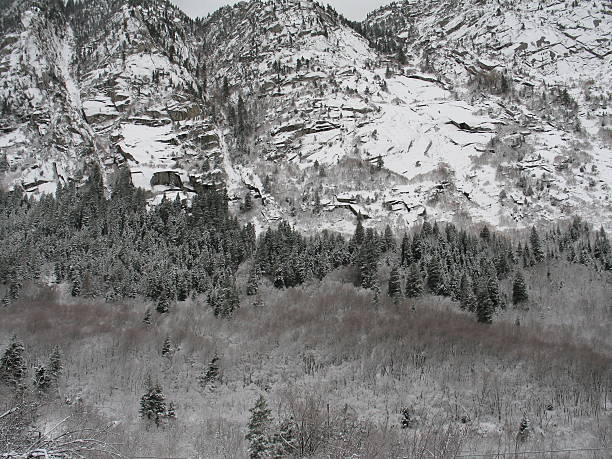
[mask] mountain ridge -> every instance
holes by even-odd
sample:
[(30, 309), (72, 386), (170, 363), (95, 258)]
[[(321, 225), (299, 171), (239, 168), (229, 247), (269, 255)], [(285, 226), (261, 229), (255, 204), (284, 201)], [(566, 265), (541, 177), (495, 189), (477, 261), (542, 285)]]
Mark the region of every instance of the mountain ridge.
[[(577, 213), (609, 227), (609, 189), (612, 166), (607, 111), (606, 75), (583, 58), (584, 50), (550, 59), (548, 66), (562, 62), (584, 63), (584, 78), (564, 80), (561, 72), (554, 73), (550, 86), (540, 69), (528, 70), (525, 58), (493, 62), (487, 55), (496, 45), (478, 34), (482, 27), (497, 30), (496, 16), (521, 17), (528, 6), (477, 1), (457, 15), (458, 3), (435, 7), (434, 2), (393, 4), (372, 12), (362, 24), (351, 23), (329, 7), (310, 1), (241, 2), (194, 21), (166, 0), (110, 0), (103, 3), (51, 4), (39, 11), (36, 2), (19, 2), (21, 31), (3, 30), (3, 44), (0, 48), (0, 72), (3, 76), (1, 153), (5, 158), (4, 186), (19, 184), (32, 193), (53, 192), (57, 181), (80, 180), (91, 160), (103, 164), (109, 191), (117, 169), (129, 165), (135, 185), (148, 189), (153, 203), (168, 194), (186, 199), (200, 188), (224, 182), (238, 212), (238, 201), (248, 192), (259, 198), (256, 212), (245, 216), (263, 225), (281, 217), (303, 227), (328, 226), (347, 232), (354, 213), (402, 226), (421, 219), (425, 212), (434, 218), (486, 221), (500, 227), (522, 226), (535, 220), (550, 221)], [(22, 99), (30, 90), (41, 94), (36, 107), (53, 107), (37, 119), (25, 115), (33, 108)], [(568, 16), (544, 1), (543, 6), (553, 21)], [(593, 6), (570, 6), (575, 10), (605, 12), (604, 1)], [(608, 30), (611, 22), (605, 17), (592, 30)], [(17, 23), (9, 7), (2, 16), (3, 22)], [(55, 15), (68, 28), (47, 26)], [(444, 28), (425, 34), (421, 29), (435, 23)], [(595, 58), (610, 67), (609, 53)], [(610, 45), (594, 35), (590, 37), (604, 48)], [(41, 62), (23, 50), (36, 49)], [(42, 78), (41, 69), (48, 69), (50, 77)]]

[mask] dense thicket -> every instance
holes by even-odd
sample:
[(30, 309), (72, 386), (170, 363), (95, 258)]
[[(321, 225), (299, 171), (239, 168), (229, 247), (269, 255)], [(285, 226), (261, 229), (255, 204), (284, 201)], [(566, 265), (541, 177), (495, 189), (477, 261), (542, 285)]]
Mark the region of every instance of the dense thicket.
[[(255, 234), (253, 225), (242, 226), (228, 213), (227, 198), (223, 191), (210, 190), (196, 196), (189, 207), (178, 200), (171, 202), (163, 200), (159, 206), (148, 207), (143, 190), (133, 188), (128, 170), (119, 171), (111, 198), (106, 198), (99, 168), (93, 168), (85, 184), (78, 188), (72, 183), (59, 188), (55, 196), (47, 195), (38, 200), (29, 199), (21, 190), (0, 194), (0, 238), (2, 245), (0, 256), (0, 282), (8, 284), (6, 302), (17, 299), (25, 281), (38, 281), (44, 274), (48, 281), (70, 283), (73, 296), (102, 296), (108, 300), (141, 295), (155, 301), (160, 312), (165, 312), (174, 300), (183, 300), (193, 294), (210, 293), (222, 303), (227, 296), (227, 289), (234, 286), (234, 275), (239, 265), (252, 255), (255, 245)], [(218, 310), (223, 311), (226, 305), (220, 304)]]

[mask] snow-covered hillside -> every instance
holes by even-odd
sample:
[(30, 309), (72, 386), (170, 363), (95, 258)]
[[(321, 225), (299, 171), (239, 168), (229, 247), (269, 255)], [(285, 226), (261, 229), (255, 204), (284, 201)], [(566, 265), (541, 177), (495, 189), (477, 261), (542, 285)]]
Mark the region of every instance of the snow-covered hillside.
[[(302, 226), (349, 227), (358, 212), (376, 222), (411, 223), (428, 215), (439, 219), (485, 221), (500, 227), (524, 226), (578, 214), (609, 228), (612, 175), (612, 151), (607, 105), (610, 98), (610, 8), (606, 2), (407, 2), (376, 10), (361, 24), (351, 24), (333, 10), (308, 0), (249, 1), (221, 9), (207, 18), (193, 21), (164, 0), (106, 0), (64, 9), (59, 4), (17, 1), (2, 15), (21, 19), (3, 35), (0, 51), (2, 118), (0, 148), (8, 163), (4, 181), (8, 185), (23, 184), (30, 193), (51, 192), (57, 180), (80, 179), (89, 160), (103, 163), (111, 189), (113, 172), (124, 163), (130, 166), (134, 183), (151, 191), (153, 201), (168, 193), (189, 197), (201, 187), (225, 181), (232, 199), (251, 193), (258, 198), (255, 210), (245, 216), (261, 223), (282, 217)], [(44, 122), (31, 114), (39, 111), (52, 121), (54, 136)]]

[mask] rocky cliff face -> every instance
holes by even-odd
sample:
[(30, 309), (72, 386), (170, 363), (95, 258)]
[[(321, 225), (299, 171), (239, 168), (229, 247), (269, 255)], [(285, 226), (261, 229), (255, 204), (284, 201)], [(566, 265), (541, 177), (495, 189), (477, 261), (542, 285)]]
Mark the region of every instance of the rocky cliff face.
[(0, 134), (5, 186), (23, 185), (31, 193), (51, 192), (59, 181), (82, 179), (91, 160), (103, 164), (111, 190), (115, 168), (128, 164), (135, 184), (149, 190), (154, 201), (169, 193), (187, 198), (202, 187), (225, 182), (231, 199), (250, 193), (260, 199), (247, 217), (263, 222), (284, 217), (304, 227), (315, 225), (343, 229), (351, 226), (353, 213), (361, 213), (375, 220), (409, 224), (427, 214), (438, 218), (484, 220), (501, 227), (530, 224), (539, 219), (550, 221), (575, 213), (609, 226), (612, 162), (607, 107), (610, 96), (610, 12), (606, 2), (512, 2), (404, 2), (372, 12), (363, 24), (351, 24), (333, 10), (308, 0), (250, 1), (227, 7), (195, 22), (164, 0), (107, 0), (75, 4), (3, 0), (0, 83)]

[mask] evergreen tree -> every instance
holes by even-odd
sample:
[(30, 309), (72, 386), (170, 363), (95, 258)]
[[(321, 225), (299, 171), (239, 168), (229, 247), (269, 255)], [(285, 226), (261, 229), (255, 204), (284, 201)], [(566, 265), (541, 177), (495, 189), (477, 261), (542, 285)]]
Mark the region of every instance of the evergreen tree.
[(174, 349), (172, 345), (172, 342), (169, 336), (166, 336), (161, 351), (161, 355), (167, 357), (171, 357), (171, 356), (174, 351)]
[(213, 310), (214, 314), (218, 317), (229, 318), (239, 306), (239, 297), (234, 278), (230, 273), (225, 273), (220, 282), (219, 286), (210, 293), (208, 297), (209, 303)]
[(81, 281), (80, 276), (74, 278), (72, 285), (71, 292), (72, 297), (76, 297), (80, 296), (81, 292)]
[(401, 245), (401, 266), (409, 266), (413, 262), (412, 251), (412, 246), (410, 238), (407, 234), (404, 234)]
[(500, 308), (504, 308), (503, 300), (500, 293), (499, 284), (496, 277), (490, 277), (487, 284), (487, 288), (490, 299), (494, 310)]
[(409, 269), (406, 281), (405, 293), (408, 298), (413, 298), (421, 296), (423, 292), (423, 280), (419, 269), (417, 263), (412, 263)]
[(355, 231), (353, 238), (354, 243), (358, 246), (362, 244), (365, 238), (365, 231), (362, 223), (362, 219), (360, 215), (357, 220), (357, 223)]
[(372, 232), (368, 230), (368, 234), (366, 235), (365, 242), (361, 246), (357, 261), (360, 275), (360, 286), (366, 289), (371, 289), (376, 282), (378, 266), (378, 255), (376, 242), (372, 236)]
[(517, 440), (521, 442), (525, 442), (527, 441), (529, 437), (531, 432), (530, 425), (530, 421), (526, 414), (525, 414), (522, 419), (520, 424), (517, 436)]
[(170, 299), (168, 294), (164, 291), (159, 297), (157, 301), (156, 308), (157, 312), (161, 314), (167, 313), (169, 311), (170, 303)]
[(258, 459), (268, 457), (272, 449), (271, 440), (269, 432), (272, 420), (271, 416), (271, 412), (264, 397), (260, 396), (253, 407), (249, 410), (251, 414), (248, 425), (248, 431), (245, 438), (249, 443), (249, 455), (250, 459)]
[(40, 392), (47, 392), (50, 388), (53, 381), (48, 372), (45, 366), (41, 365), (36, 367), (34, 372), (33, 383), (34, 387)]
[(272, 458), (279, 459), (293, 457), (298, 451), (298, 442), (295, 430), (295, 422), (293, 418), (289, 418), (280, 423), (276, 432), (272, 438)]
[(215, 390), (216, 384), (219, 380), (220, 373), (219, 372), (219, 364), (218, 366), (219, 359), (216, 353), (213, 358), (209, 364), (208, 368), (204, 374), (203, 373), (199, 379), (200, 385), (203, 389), (204, 388), (208, 387)]
[(494, 311), (494, 307), (489, 294), (486, 281), (483, 281), (479, 286), (477, 296), (477, 308), (476, 313), (478, 322), (491, 325)]
[(442, 280), (442, 272), (439, 259), (435, 254), (430, 260), (427, 267), (427, 285), (430, 291), (435, 294), (439, 294), (441, 290), (443, 285)]
[(521, 271), (519, 269), (516, 273), (513, 283), (513, 304), (516, 305), (528, 301), (528, 295), (525, 280)]
[(542, 249), (539, 236), (536, 230), (535, 226), (532, 226), (530, 237), (531, 251), (536, 263), (542, 262), (544, 259), (544, 253)]
[(148, 379), (146, 385), (147, 386), (146, 393), (141, 398), (139, 411), (141, 416), (142, 417), (154, 422), (158, 428), (162, 424), (163, 418), (167, 416), (166, 403), (166, 399), (161, 387), (159, 384), (154, 384)]
[(384, 233), (384, 251), (395, 251), (395, 239), (392, 231), (390, 226), (386, 225)]
[(393, 267), (390, 273), (390, 278), (388, 284), (388, 295), (396, 301), (402, 296), (402, 292), (400, 274), (398, 267)]
[(24, 355), (25, 351), (23, 344), (13, 337), (8, 347), (0, 360), (0, 382), (13, 386), (18, 386), (26, 376), (26, 368)]
[(249, 296), (253, 296), (258, 293), (259, 281), (259, 271), (255, 262), (253, 264), (249, 272), (249, 276), (247, 281), (246, 294)]
[(150, 309), (147, 309), (144, 316), (143, 321), (144, 324), (146, 325), (150, 325), (152, 322), (151, 317), (151, 313)]

